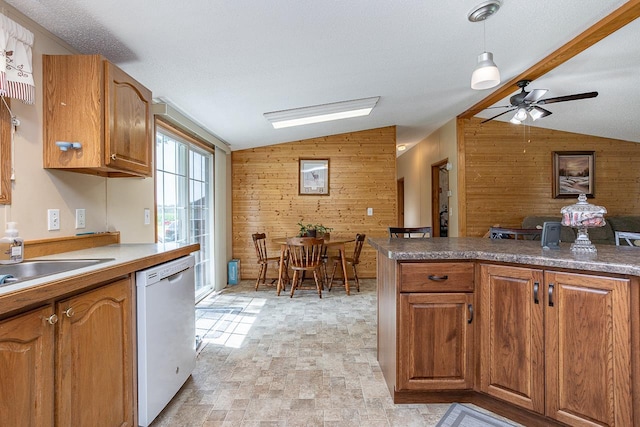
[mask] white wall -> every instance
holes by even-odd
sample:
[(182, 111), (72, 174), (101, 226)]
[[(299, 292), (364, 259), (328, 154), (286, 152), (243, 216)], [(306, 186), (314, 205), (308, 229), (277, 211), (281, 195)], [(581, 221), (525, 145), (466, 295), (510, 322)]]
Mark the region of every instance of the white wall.
[[(449, 174), (449, 186), (452, 192), (449, 202), (449, 236), (458, 236), (458, 213), (457, 205), (458, 201), (457, 180), (457, 143), (456, 122), (454, 118), (397, 158), (397, 179), (404, 178), (404, 215), (406, 227), (425, 226), (432, 226), (431, 193), (431, 165), (447, 158), (452, 165), (452, 169)], [(435, 227), (438, 223), (438, 219), (436, 219)]]

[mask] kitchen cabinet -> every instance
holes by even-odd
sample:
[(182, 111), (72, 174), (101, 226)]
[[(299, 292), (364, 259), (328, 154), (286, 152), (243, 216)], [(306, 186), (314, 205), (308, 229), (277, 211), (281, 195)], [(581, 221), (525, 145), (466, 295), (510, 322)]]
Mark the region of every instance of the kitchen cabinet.
[(400, 263), (400, 289), (398, 321), (398, 356), (397, 391), (416, 390), (422, 391), (471, 389), (473, 385), (472, 365), (473, 333), (473, 302), (474, 270), (473, 263)]
[[(135, 397), (134, 370), (135, 361), (133, 329), (132, 284), (127, 277), (33, 311), (0, 322), (0, 393), (12, 399), (0, 399), (0, 407), (5, 425), (72, 426), (116, 425), (121, 426), (133, 426)], [(31, 417), (31, 423), (25, 423), (25, 416)]]
[(133, 325), (131, 289), (132, 285), (127, 278), (59, 302), (56, 306), (56, 311), (60, 320), (57, 335), (56, 392), (56, 426), (107, 425), (132, 426), (134, 421), (133, 417), (134, 387), (133, 379), (134, 353), (132, 329)]
[(31, 426), (54, 426), (54, 335), (56, 318), (52, 304), (35, 310), (0, 321), (0, 397), (1, 425), (14, 426), (26, 425)]
[(480, 325), (480, 390), (490, 395), (573, 426), (622, 426), (633, 425), (633, 410), (631, 382), (631, 341), (630, 284), (628, 279), (517, 267), (481, 264), (479, 321)]
[[(100, 55), (43, 55), (43, 72), (44, 138), (43, 163), (45, 168), (60, 169), (109, 177), (152, 176), (153, 130), (151, 108), (151, 92), (141, 84)], [(55, 144), (59, 141), (80, 143), (82, 148), (63, 151)]]

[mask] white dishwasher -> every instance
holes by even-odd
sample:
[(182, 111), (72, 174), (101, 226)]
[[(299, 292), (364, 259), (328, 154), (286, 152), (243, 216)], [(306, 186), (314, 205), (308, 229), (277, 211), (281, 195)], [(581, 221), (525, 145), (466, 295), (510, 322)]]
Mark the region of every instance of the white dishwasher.
[(195, 367), (196, 353), (195, 324), (195, 293), (194, 256), (190, 255), (185, 257), (136, 273), (137, 302), (138, 364), (138, 397), (139, 425), (147, 427), (153, 421), (174, 396), (190, 375)]

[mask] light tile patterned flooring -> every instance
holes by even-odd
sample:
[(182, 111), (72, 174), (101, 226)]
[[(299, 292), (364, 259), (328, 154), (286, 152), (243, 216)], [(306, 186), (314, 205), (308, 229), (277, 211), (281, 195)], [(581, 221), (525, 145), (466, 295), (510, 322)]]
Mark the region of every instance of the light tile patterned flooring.
[(394, 405), (376, 359), (376, 306), (375, 279), (361, 280), (361, 293), (354, 290), (349, 297), (341, 286), (325, 292), (320, 300), (314, 290), (297, 291), (293, 299), (284, 293), (277, 297), (274, 288), (261, 286), (257, 293), (253, 288), (255, 281), (244, 281), (200, 302), (197, 307), (197, 332), (203, 339), (194, 373), (185, 385), (153, 423), (151, 427), (172, 426), (225, 427), (283, 427), (306, 426), (334, 427), (343, 426), (392, 427), (435, 426), (450, 404)]

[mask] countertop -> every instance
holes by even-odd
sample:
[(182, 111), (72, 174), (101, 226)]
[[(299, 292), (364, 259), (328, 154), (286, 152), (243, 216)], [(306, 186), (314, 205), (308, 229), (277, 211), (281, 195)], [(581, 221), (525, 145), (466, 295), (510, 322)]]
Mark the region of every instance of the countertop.
[(387, 258), (400, 261), (407, 260), (468, 260), (491, 261), (578, 270), (640, 276), (640, 248), (626, 246), (596, 245), (597, 254), (579, 255), (570, 252), (570, 243), (560, 243), (560, 249), (542, 249), (540, 241), (504, 240), (468, 237), (444, 238), (411, 239), (367, 238), (368, 243)]
[(113, 258), (114, 259), (85, 267), (60, 273), (0, 286), (0, 314), (18, 309), (22, 306), (28, 306), (53, 299), (94, 283), (106, 281), (157, 265), (189, 254), (199, 250), (199, 244), (157, 243), (159, 244), (121, 244), (109, 245), (29, 259), (24, 261), (36, 260)]

